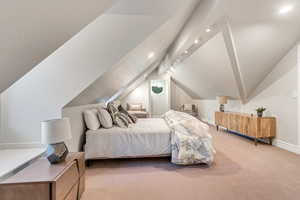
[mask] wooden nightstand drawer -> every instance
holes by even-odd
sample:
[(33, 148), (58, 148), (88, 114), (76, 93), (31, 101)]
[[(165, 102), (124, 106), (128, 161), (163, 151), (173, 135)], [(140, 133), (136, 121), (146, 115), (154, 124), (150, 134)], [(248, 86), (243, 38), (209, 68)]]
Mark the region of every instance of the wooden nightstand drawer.
[(77, 200), (77, 195), (79, 184), (77, 184), (79, 183), (75, 184), (71, 190), (64, 199), (65, 200)]
[(54, 198), (55, 196), (55, 200), (64, 200), (67, 195), (71, 190), (76, 183), (79, 182), (79, 171), (77, 163), (77, 161), (73, 161), (62, 173), (61, 175), (57, 177), (57, 180), (53, 183), (52, 194)]
[(49, 184), (43, 183), (39, 183), (35, 184), (0, 184), (0, 199), (3, 200), (50, 200), (50, 189)]

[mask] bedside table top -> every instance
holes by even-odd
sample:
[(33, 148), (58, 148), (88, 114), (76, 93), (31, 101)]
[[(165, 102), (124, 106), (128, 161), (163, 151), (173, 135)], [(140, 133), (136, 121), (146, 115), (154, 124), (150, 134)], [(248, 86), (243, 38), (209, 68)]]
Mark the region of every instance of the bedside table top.
[(82, 152), (78, 152), (76, 153), (69, 153), (65, 161), (60, 163), (51, 165), (47, 159), (45, 157), (38, 159), (30, 165), (19, 172), (13, 176), (0, 183), (1, 184), (23, 183), (36, 182), (51, 182), (56, 180), (56, 179), (64, 170), (66, 168), (75, 160), (81, 160), (80, 168), (84, 171), (84, 159), (84, 153)]

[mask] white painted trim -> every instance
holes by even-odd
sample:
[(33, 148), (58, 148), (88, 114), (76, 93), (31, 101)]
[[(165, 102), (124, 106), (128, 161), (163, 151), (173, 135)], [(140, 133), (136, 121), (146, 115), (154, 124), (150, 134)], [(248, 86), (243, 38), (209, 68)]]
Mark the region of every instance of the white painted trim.
[(273, 145), (282, 149), (295, 153), (300, 155), (300, 146), (292, 144), (289, 143), (282, 140), (276, 139), (275, 139), (273, 143)]
[(38, 142), (33, 142), (31, 143), (0, 143), (0, 149), (13, 149), (28, 148), (43, 148), (46, 146)]
[(196, 117), (203, 122), (204, 122), (212, 126), (215, 126), (215, 123), (214, 122), (209, 120), (205, 118), (201, 118), (200, 116)]

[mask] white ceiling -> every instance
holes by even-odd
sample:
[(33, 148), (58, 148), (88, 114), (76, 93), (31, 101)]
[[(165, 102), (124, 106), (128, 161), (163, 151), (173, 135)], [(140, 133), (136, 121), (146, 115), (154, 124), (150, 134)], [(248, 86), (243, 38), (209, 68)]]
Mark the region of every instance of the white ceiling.
[(226, 95), (235, 98), (239, 98), (239, 95), (234, 76), (232, 69), (231, 62), (225, 45), (224, 40), (222, 33), (219, 33), (200, 48), (190, 57), (181, 64), (177, 66), (175, 71), (172, 73), (172, 77), (175, 81), (179, 85), (192, 97), (201, 98), (214, 99), (218, 96)]
[[(233, 40), (231, 44), (235, 51), (237, 58), (230, 57), (235, 60), (241, 76), (241, 88), (245, 88), (245, 97), (250, 96), (253, 91), (274, 67), (279, 61), (295, 44), (300, 38), (300, 0), (253, 0), (249, 1), (233, 0), (214, 0), (206, 4), (208, 12), (203, 11), (203, 8), (199, 7), (185, 27), (174, 46), (169, 52), (170, 58), (174, 60), (193, 44), (195, 39), (200, 37), (205, 40), (210, 33), (206, 33), (205, 30), (208, 27), (214, 28), (220, 21), (227, 21), (232, 35)], [(279, 9), (286, 5), (293, 5), (294, 9), (285, 15), (279, 15)], [(206, 83), (213, 86), (215, 80), (213, 79)], [(204, 92), (201, 96), (204, 98), (211, 98)], [(206, 65), (208, 70), (211, 65)], [(186, 68), (190, 67), (187, 64)]]
[[(200, 1), (199, 5), (167, 53), (171, 59), (175, 59), (191, 46), (196, 38), (200, 37), (205, 40), (210, 37), (204, 30), (208, 27), (213, 27), (221, 21), (227, 21), (232, 34), (232, 46), (235, 51), (236, 58), (230, 53), (220, 53), (219, 61), (229, 55), (230, 60), (236, 62), (241, 81), (236, 83), (235, 88), (244, 88), (245, 96), (250, 96), (252, 92), (273, 68), (276, 64), (300, 38), (300, 4), (299, 0), (253, 0), (249, 1), (233, 0), (191, 0), (187, 1), (157, 0), (148, 1), (132, 0), (107, 0), (83, 2), (76, 2), (68, 0), (64, 1), (39, 2), (31, 0), (24, 2), (13, 0), (4, 2), (0, 9), (0, 24), (1, 28), (0, 47), (1, 52), (0, 57), (0, 93), (49, 55), (86, 25), (101, 14), (120, 16), (131, 16), (139, 21), (138, 18), (170, 23), (173, 28), (163, 30), (152, 37), (155, 41), (151, 45), (147, 44), (143, 49), (141, 55), (156, 49), (160, 57), (175, 37), (184, 21), (184, 16), (191, 12)], [(212, 86), (219, 85), (214, 82), (214, 78), (206, 81), (206, 88), (213, 87), (215, 91), (206, 92), (204, 89), (197, 93), (203, 98), (212, 98), (212, 94), (225, 93), (236, 97), (236, 92), (226, 90), (222, 91)], [(203, 51), (203, 55), (212, 57), (207, 59), (207, 63), (203, 61), (203, 67), (207, 73), (215, 63), (216, 56)], [(294, 10), (286, 15), (279, 15), (278, 11), (283, 5), (294, 5)], [(231, 72), (219, 78), (221, 82), (233, 81)], [(135, 62), (136, 66), (151, 66), (146, 60), (142, 62)], [(183, 63), (186, 68), (193, 67), (193, 61)], [(134, 73), (127, 73), (128, 82), (135, 77)], [(110, 37), (98, 38), (108, 42), (113, 42)], [(218, 45), (208, 45), (214, 47), (224, 49), (218, 41)], [(204, 57), (196, 51), (196, 53), (201, 61)], [(125, 34), (123, 40), (131, 39)], [(228, 51), (228, 44), (225, 37), (225, 44)], [(121, 57), (114, 60), (120, 63)], [(157, 26), (163, 27), (168, 25), (162, 24)], [(173, 18), (174, 16), (182, 15), (182, 17)], [(135, 28), (141, 29), (142, 25)], [(166, 42), (160, 45), (160, 41)], [(131, 60), (130, 65), (134, 65)], [(109, 55), (114, 53), (110, 51)]]
[[(115, 5), (107, 11), (107, 13), (117, 14), (128, 15), (148, 15), (155, 16), (170, 15), (168, 16), (175, 14), (178, 10), (178, 5), (183, 5), (184, 2), (180, 2), (176, 0), (172, 1), (168, 0), (150, 0), (152, 1), (146, 0), (122, 0), (118, 2)], [(185, 3), (189, 4), (189, 0)]]
[[(158, 61), (164, 56), (166, 51), (175, 38), (199, 1), (197, 0), (191, 0), (183, 2), (181, 1), (176, 2), (172, 1), (172, 6), (177, 6), (169, 14), (168, 12), (169, 6), (164, 12), (161, 4), (160, 8), (161, 12), (160, 15), (168, 16), (166, 21), (134, 49), (128, 52), (126, 56), (120, 60), (116, 65), (112, 66), (111, 69), (102, 75), (69, 103), (66, 106), (68, 107), (93, 103), (99, 99), (110, 97), (122, 89), (123, 92), (129, 91), (125, 88), (133, 85), (129, 83), (134, 83), (134, 80), (138, 80), (138, 76), (143, 76), (143, 72), (146, 72), (148, 68), (151, 68), (152, 64)], [(149, 13), (157, 13), (156, 6), (160, 1), (152, 1), (152, 3), (157, 2), (154, 4), (155, 12), (150, 10), (149, 8), (144, 12)], [(150, 52), (154, 52), (154, 56), (151, 60), (146, 57)], [(136, 12), (129, 11), (125, 9), (125, 13), (132, 13), (129, 15), (123, 15), (126, 16), (137, 16), (132, 14)], [(124, 33), (124, 37), (130, 38), (130, 35)], [(145, 7), (143, 7), (149, 4), (147, 3), (141, 7), (143, 11)], [(138, 31), (143, 27), (140, 25)]]
[[(295, 44), (300, 38), (300, 28), (299, 24), (300, 20), (300, 4), (299, 0), (264, 0), (263, 2), (260, 0), (242, 1), (233, 0), (229, 0), (224, 5), (226, 13), (230, 13), (229, 18), (235, 40), (237, 52), (240, 63), (241, 70), (245, 83), (246, 89), (249, 95), (267, 75), (275, 66), (279, 61)], [(288, 4), (294, 5), (295, 9), (290, 13), (286, 15), (279, 15), (278, 12), (279, 8)], [(232, 4), (229, 8), (228, 4)]]
[(47, 1), (25, 0), (27, 1), (11, 0), (2, 0), (0, 10), (0, 60), (0, 93), (21, 77), (48, 56), (69, 39), (81, 30), (85, 26), (101, 14), (114, 3), (118, 0), (100, 0), (80, 1), (66, 0), (62, 1), (58, 0)]

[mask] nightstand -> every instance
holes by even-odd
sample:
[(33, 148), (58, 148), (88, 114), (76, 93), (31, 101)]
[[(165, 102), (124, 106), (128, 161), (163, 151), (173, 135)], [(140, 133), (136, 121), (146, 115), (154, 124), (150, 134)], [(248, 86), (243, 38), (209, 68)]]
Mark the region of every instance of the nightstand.
[(85, 188), (85, 170), (84, 153), (79, 153), (69, 153), (65, 161), (61, 163), (52, 165), (48, 162), (47, 158), (41, 158), (37, 160), (30, 165), (6, 180), (0, 183), (0, 199), (3, 200), (79, 200)]

